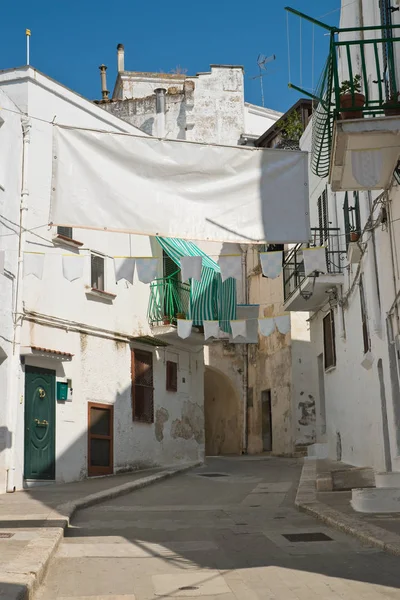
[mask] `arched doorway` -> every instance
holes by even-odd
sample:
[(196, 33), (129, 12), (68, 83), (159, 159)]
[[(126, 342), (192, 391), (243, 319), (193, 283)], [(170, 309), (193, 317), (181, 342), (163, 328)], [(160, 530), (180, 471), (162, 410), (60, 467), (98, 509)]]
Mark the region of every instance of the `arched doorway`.
[(241, 454), (242, 448), (242, 436), (240, 424), (241, 421), (240, 416), (241, 412), (240, 401), (240, 397), (228, 377), (220, 371), (206, 365), (204, 379), (205, 417), (205, 447), (206, 455), (210, 456), (234, 454)]

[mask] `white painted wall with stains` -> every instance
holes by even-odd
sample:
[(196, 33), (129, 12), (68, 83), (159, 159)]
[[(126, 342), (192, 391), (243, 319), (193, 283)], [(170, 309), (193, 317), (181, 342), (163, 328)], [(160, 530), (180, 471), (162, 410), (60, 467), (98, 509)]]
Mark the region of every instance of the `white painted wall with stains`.
[[(62, 255), (75, 252), (71, 247), (54, 242), (55, 229), (48, 226), (52, 155), (52, 120), (69, 125), (112, 131), (141, 132), (31, 68), (26, 68), (1, 72), (0, 79), (1, 107), (15, 106), (33, 116), (30, 122), (29, 165), (27, 185), (26, 236), (24, 251), (46, 253), (42, 281), (31, 275), (24, 277), (22, 287), (24, 316), (21, 344), (13, 361), (9, 341), (13, 334), (10, 318), (18, 263), (18, 236), (0, 237), (0, 249), (6, 249), (7, 278), (0, 274), (0, 315), (9, 315), (2, 325), (0, 344), (8, 356), (0, 365), (1, 401), (0, 440), (7, 439), (0, 448), (0, 492), (5, 491), (5, 470), (15, 468), (15, 486), (20, 489), (23, 484), (24, 414), (24, 365), (20, 363), (19, 353), (25, 354), (30, 345), (74, 354), (70, 363), (27, 355), (24, 364), (54, 369), (59, 380), (72, 379), (73, 402), (56, 402), (56, 481), (72, 481), (87, 475), (87, 447), (88, 401), (114, 405), (114, 471), (141, 466), (202, 460), (204, 454), (204, 419), (203, 396), (204, 365), (202, 349), (181, 344), (164, 349), (142, 346), (154, 354), (154, 424), (137, 423), (132, 421), (130, 344), (133, 337), (151, 334), (147, 320), (149, 286), (135, 280), (133, 286), (122, 280), (116, 285), (111, 255), (161, 256), (160, 248), (148, 237), (74, 229), (74, 238), (84, 245), (78, 250), (84, 265), (83, 277), (70, 283), (62, 275)], [(0, 192), (2, 216), (1, 234), (18, 231), (21, 182), (21, 127), (19, 116), (4, 110), (0, 136), (12, 127), (12, 145), (0, 144), (0, 183), (6, 190)], [(113, 301), (107, 301), (90, 295), (90, 250), (105, 255), (105, 290), (117, 295)], [(169, 359), (178, 362), (178, 392), (166, 392), (165, 361)], [(5, 447), (12, 436), (11, 452)], [(8, 165), (14, 152), (16, 161)]]

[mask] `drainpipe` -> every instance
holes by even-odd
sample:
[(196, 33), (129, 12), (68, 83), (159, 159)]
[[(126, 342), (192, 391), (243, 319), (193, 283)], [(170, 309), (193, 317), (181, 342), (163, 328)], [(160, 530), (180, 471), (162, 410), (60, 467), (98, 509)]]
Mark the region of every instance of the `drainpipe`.
[(165, 88), (155, 88), (156, 100), (156, 108), (155, 129), (155, 133), (156, 137), (161, 138), (165, 138), (166, 124), (166, 92)]
[(21, 120), (23, 136), (22, 159), (22, 173), (20, 205), (19, 234), (18, 259), (14, 313), (14, 328), (12, 358), (12, 363), (10, 371), (9, 401), (8, 414), (9, 414), (10, 436), (11, 442), (6, 463), (7, 467), (7, 492), (15, 492), (15, 446), (18, 411), (18, 405), (17, 401), (21, 393), (21, 372), (20, 355), (21, 337), (23, 321), (23, 262), (26, 233), (25, 228), (26, 222), (27, 202), (29, 194), (28, 187), (28, 176), (30, 133), (31, 123), (30, 119), (22, 116)]
[[(371, 236), (371, 241), (372, 251), (370, 256), (368, 256), (369, 252), (367, 252), (367, 260), (369, 264), (369, 268), (371, 275), (371, 303), (373, 326), (373, 332), (381, 337), (382, 333), (381, 312), (381, 302), (380, 297), (376, 247), (375, 231), (372, 229)], [(371, 193), (369, 190), (366, 194), (369, 210), (369, 214), (371, 214), (373, 203)]]
[[(248, 395), (248, 362), (249, 355), (248, 348), (248, 344), (244, 344), (243, 357), (244, 368), (243, 379), (243, 430), (242, 453), (247, 455), (248, 449)], [(247, 282), (247, 245), (242, 245), (240, 246), (242, 253), (242, 296), (245, 304), (249, 304), (249, 292)]]

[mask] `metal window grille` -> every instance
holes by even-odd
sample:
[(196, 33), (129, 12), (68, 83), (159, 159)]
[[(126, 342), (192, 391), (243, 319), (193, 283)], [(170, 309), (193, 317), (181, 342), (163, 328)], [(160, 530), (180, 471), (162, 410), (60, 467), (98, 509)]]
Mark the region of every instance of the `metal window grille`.
[(132, 394), (132, 412), (133, 420), (149, 423), (154, 422), (154, 396), (153, 373), (153, 353), (134, 349), (131, 353), (131, 372), (132, 384), (131, 388)]
[(58, 227), (57, 228), (57, 234), (64, 237), (71, 239), (73, 239), (73, 232), (72, 227), (66, 227), (60, 226)]
[(104, 257), (92, 253), (91, 258), (91, 287), (100, 291), (104, 291)]

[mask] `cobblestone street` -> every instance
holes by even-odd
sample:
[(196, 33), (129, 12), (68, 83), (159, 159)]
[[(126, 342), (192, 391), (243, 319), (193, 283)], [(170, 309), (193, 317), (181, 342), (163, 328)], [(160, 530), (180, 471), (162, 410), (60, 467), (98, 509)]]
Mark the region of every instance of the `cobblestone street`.
[(100, 505), (80, 511), (73, 521), (50, 567), (46, 580), (37, 594), (37, 600), (143, 600), (180, 597), (227, 600), (274, 600), (340, 600), (400, 598), (400, 579), (399, 558), (362, 545), (356, 540), (342, 533), (327, 528), (312, 518), (297, 511), (293, 505), (302, 464), (302, 460), (261, 457), (209, 458), (206, 466)]

